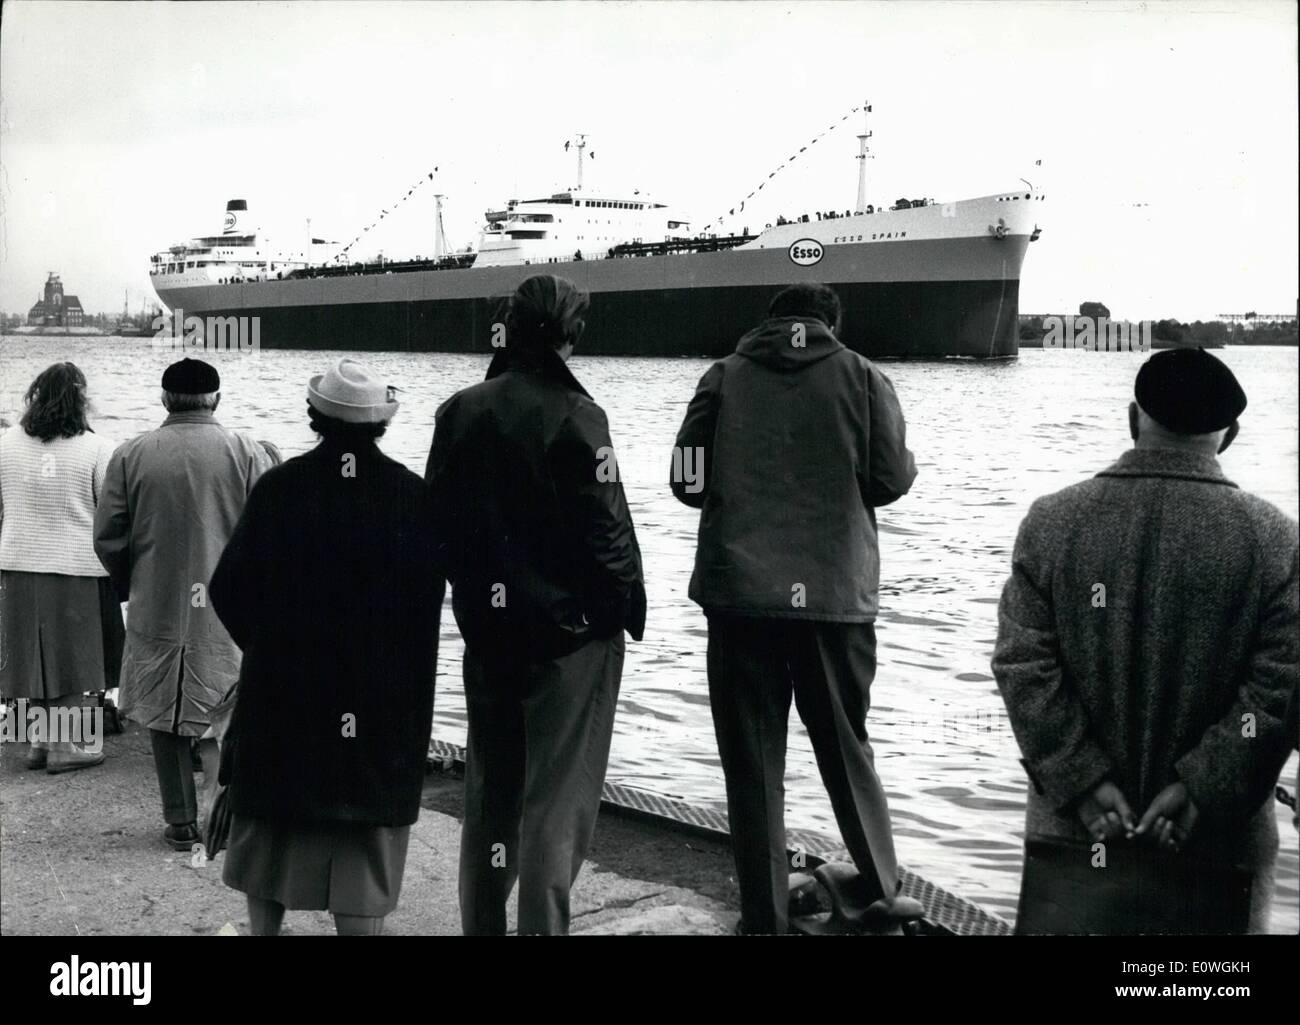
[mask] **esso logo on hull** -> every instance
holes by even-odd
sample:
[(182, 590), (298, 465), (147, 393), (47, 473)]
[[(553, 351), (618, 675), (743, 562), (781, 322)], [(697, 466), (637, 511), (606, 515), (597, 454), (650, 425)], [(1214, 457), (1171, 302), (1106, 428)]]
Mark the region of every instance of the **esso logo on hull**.
[(788, 254), (791, 261), (797, 265), (806, 267), (815, 265), (821, 261), (824, 251), (822, 244), (814, 239), (804, 238), (794, 242), (789, 246)]

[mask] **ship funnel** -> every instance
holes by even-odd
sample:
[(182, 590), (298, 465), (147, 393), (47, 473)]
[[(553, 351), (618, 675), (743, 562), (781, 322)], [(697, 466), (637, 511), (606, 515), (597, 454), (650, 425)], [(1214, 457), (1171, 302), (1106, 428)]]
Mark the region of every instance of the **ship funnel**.
[(223, 235), (240, 235), (249, 233), (247, 206), (246, 200), (240, 199), (232, 199), (226, 204), (226, 208), (223, 227)]

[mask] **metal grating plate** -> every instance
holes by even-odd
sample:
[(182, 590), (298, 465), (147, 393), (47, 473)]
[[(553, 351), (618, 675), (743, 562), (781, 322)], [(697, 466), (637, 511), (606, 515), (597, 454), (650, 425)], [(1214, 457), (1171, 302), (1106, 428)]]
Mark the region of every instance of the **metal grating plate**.
[[(925, 909), (927, 921), (954, 935), (1011, 935), (1012, 929), (1009, 923), (971, 902), (900, 866), (903, 893), (919, 901)], [(663, 821), (725, 840), (730, 837), (726, 815), (714, 809), (696, 806), (648, 791), (607, 782), (603, 786), (602, 803), (611, 810)], [(797, 850), (825, 861), (850, 860), (844, 848), (829, 836), (809, 830), (788, 830), (787, 837), (791, 851)], [(462, 747), (435, 738), (430, 741), (429, 761), (447, 768), (464, 766), (465, 752)]]

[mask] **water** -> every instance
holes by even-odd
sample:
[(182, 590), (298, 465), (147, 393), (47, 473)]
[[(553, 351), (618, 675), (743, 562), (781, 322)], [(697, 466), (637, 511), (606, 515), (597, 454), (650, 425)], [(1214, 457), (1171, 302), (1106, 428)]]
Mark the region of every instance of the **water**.
[[(900, 395), (920, 473), (911, 495), (879, 512), (882, 564), (879, 668), (869, 725), (892, 808), (900, 858), (908, 867), (1008, 918), (1013, 917), (1020, 870), (1025, 780), (988, 664), (996, 633), (996, 606), (1018, 524), (1032, 498), (1096, 473), (1129, 446), (1125, 412), (1140, 354), (1029, 350), (1017, 360), (987, 365), (960, 361), (885, 365)], [(666, 485), (671, 444), (705, 361), (575, 357), (571, 367), (607, 412), (645, 559), (649, 605), (646, 639), (630, 645), (608, 777), (613, 781), (723, 808), (723, 788), (707, 701), (704, 617), (686, 596), (698, 513), (674, 501)], [(23, 388), (40, 369), (58, 358), (75, 360), (89, 376), (97, 432), (120, 441), (161, 421), (157, 381), (172, 356), (138, 340), (9, 337), (0, 342), (0, 414), (15, 422)], [(1241, 436), (1221, 460), (1230, 478), (1298, 516), (1297, 349), (1243, 348), (1220, 351), (1251, 397)], [(327, 369), (331, 355), (300, 351), (212, 355), (223, 376), (222, 422), (274, 442), (290, 457), (314, 442), (304, 416), (306, 379)], [(481, 380), (488, 359), (465, 355), (388, 353), (364, 357), (402, 388), (403, 407), (381, 445), (413, 470), (423, 473), (437, 404), (457, 389)], [(836, 832), (806, 737), (793, 714), (786, 784), (788, 825)], [(462, 744), (465, 722), (459, 672), (461, 644), (448, 607), (443, 617), (435, 730), (437, 737)], [(1283, 836), (1273, 928), (1294, 933), (1298, 925), (1296, 840), (1287, 810), (1277, 805)], [(1295, 782), (1294, 757), (1283, 778)]]

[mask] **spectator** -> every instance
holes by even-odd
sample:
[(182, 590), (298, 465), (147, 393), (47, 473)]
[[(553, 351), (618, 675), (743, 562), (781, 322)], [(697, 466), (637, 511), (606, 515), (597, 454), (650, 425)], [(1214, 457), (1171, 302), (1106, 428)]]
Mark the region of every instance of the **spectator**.
[(123, 627), (120, 605), (93, 548), (93, 524), (114, 444), (93, 432), (87, 416), (87, 381), (80, 369), (69, 361), (48, 366), (28, 387), (20, 424), (0, 432), (0, 640), (0, 694), (7, 699), (27, 699), (27, 707), (45, 710), (34, 722), (46, 724), (31, 743), (26, 765), (29, 769), (60, 773), (103, 763), (102, 736), (89, 736), (84, 712), (80, 721), (82, 736), (54, 738), (49, 728), (58, 722), (77, 730), (69, 714), (55, 715), (56, 710), (82, 707), (84, 694), (115, 687), (122, 657)]
[(227, 786), (231, 821), (223, 880), (247, 896), (252, 931), (260, 935), (278, 934), (286, 909), (329, 910), (340, 934), (378, 935), (400, 896), (411, 826), (418, 817), (432, 723), (438, 630), (444, 583), (428, 571), (434, 557), (427, 492), (421, 479), (381, 452), (376, 443), (399, 408), (388, 387), (363, 365), (346, 358), (308, 384), (308, 422), (321, 439), (318, 447), (271, 470), (259, 481), (211, 579), (213, 607), (243, 652), (238, 695), (223, 747), (222, 782)]
[(768, 319), (740, 340), (734, 354), (713, 365), (700, 381), (677, 437), (672, 489), (678, 500), (702, 510), (690, 597), (703, 607), (708, 623), (708, 669), (710, 701), (724, 775), (742, 910), (741, 931), (782, 934), (787, 928), (788, 876), (783, 775), (791, 696), (808, 731), (845, 845), (856, 866), (867, 920), (882, 923), (920, 916), (920, 904), (898, 895), (900, 883), (885, 792), (876, 772), (865, 724), (876, 663), (879, 562), (875, 510), (907, 494), (917, 471), (906, 445), (904, 418), (891, 383), (879, 369), (836, 339), (842, 320), (839, 298), (823, 284), (793, 285), (773, 298)]
[(204, 361), (186, 358), (169, 366), (162, 376), (162, 403), (168, 414), (160, 427), (124, 443), (112, 456), (95, 522), (95, 550), (122, 598), (129, 600), (127, 637), (121, 676), (121, 711), (148, 729), (165, 819), (164, 841), (176, 850), (189, 850), (200, 841), (192, 746), (197, 746), (205, 774), (216, 773), (216, 742), (202, 738), (211, 725), (210, 712), (236, 683), (240, 651), (210, 607), (207, 583), (257, 478), (272, 462), (265, 449), (248, 437), (226, 430), (214, 416), (221, 397), (219, 371)]
[[(1278, 836), (1270, 798), (1293, 741), (1282, 722), (1300, 676), (1297, 630), (1298, 527), (1271, 504), (1237, 489), (1215, 459), (1235, 440), (1247, 398), (1228, 367), (1201, 349), (1179, 349), (1157, 353), (1140, 368), (1128, 415), (1134, 446), (1099, 476), (1035, 501), (1021, 524), (999, 610), (999, 630), (992, 666), (1031, 781), (1025, 830), (1029, 849), (1018, 929), (1023, 932), (1265, 931)], [(1105, 845), (1109, 886), (1074, 887), (1080, 876), (1095, 880), (1096, 843)], [(1234, 908), (1218, 899), (1244, 875), (1250, 889)], [(1148, 844), (1165, 853), (1151, 860), (1141, 854)]]
[(592, 838), (609, 752), (624, 656), (624, 632), (641, 639), (646, 607), (640, 552), (614, 458), (606, 416), (565, 365), (583, 332), (588, 297), (566, 279), (540, 274), (523, 281), (509, 302), (506, 345), (494, 358), (484, 382), (453, 395), (439, 410), (426, 476), (432, 488), (442, 563), (453, 588), (453, 609), (465, 643), (464, 672), (468, 726), (465, 815), (460, 860), (461, 916), (465, 934), (504, 934), (507, 901), (517, 878), (519, 883), (518, 933), (566, 934), (569, 923), (569, 892)]

